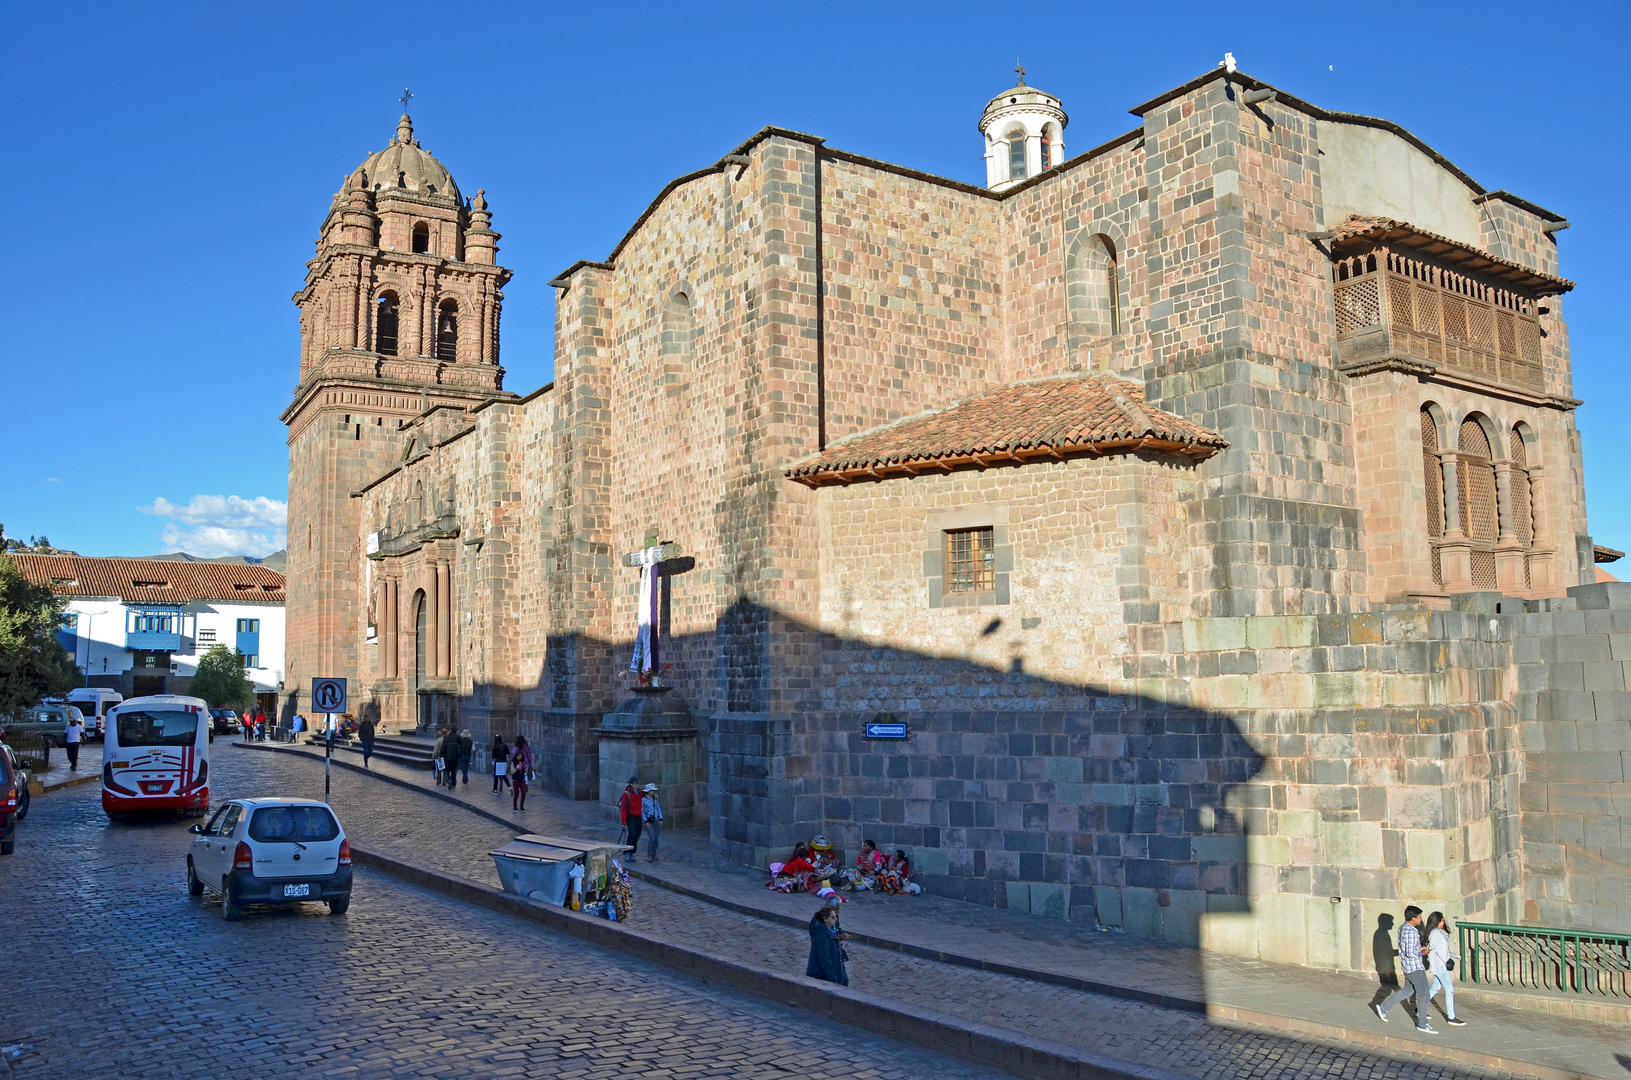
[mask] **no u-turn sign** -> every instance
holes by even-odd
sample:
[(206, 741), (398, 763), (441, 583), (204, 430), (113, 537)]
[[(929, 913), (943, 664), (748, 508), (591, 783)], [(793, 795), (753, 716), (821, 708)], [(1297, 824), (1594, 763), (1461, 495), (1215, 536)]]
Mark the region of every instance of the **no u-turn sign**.
[(313, 678), (311, 696), (314, 712), (331, 713), (342, 713), (346, 712), (347, 694), (347, 680), (343, 678)]

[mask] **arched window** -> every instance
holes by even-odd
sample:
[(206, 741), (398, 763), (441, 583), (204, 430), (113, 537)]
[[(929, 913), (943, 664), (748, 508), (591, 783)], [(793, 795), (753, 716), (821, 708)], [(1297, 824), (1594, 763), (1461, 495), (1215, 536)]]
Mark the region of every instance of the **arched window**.
[(398, 298), (393, 292), (385, 292), (378, 297), (376, 305), (375, 334), (376, 351), (384, 355), (396, 356), (398, 351)]
[(423, 481), (418, 481), (415, 485), (414, 493), (410, 502), (409, 511), (410, 525), (416, 526), (425, 522), (425, 502)]
[(430, 253), (430, 234), (428, 224), (421, 222), (414, 225), (412, 236), (412, 253)]
[(1494, 549), (1499, 534), (1495, 470), (1492, 462), (1489, 438), (1477, 416), (1463, 420), (1458, 433), (1458, 485), (1460, 489), (1461, 523), (1471, 543), (1471, 563), (1473, 587), (1478, 590), (1493, 590), (1497, 588)]
[(674, 356), (688, 357), (691, 353), (693, 329), (692, 324), (692, 303), (685, 291), (676, 291), (665, 306), (663, 313), (663, 326), (661, 340), (661, 351), (665, 357)]
[(450, 299), (442, 302), (438, 314), (436, 338), (436, 357), (438, 361), (450, 363), (457, 361), (457, 343), (458, 339), (456, 302)]
[(1026, 147), (1026, 134), (1023, 130), (1013, 132), (1009, 137), (1009, 152), (1010, 180), (1017, 180), (1025, 178), (1027, 174)]
[(1040, 167), (1044, 172), (1053, 166), (1052, 137), (1051, 129), (1044, 127), (1040, 141)]
[(1442, 572), (1438, 545), (1445, 532), (1445, 513), (1442, 465), (1439, 456), (1440, 442), (1437, 424), (1430, 410), (1424, 407), (1420, 412), (1420, 427), (1427, 526), (1431, 555), (1432, 578), (1435, 584), (1442, 584)]
[(1114, 242), (1106, 235), (1082, 233), (1067, 251), (1066, 280), (1067, 302), (1074, 337), (1084, 342), (1121, 333), (1118, 262)]

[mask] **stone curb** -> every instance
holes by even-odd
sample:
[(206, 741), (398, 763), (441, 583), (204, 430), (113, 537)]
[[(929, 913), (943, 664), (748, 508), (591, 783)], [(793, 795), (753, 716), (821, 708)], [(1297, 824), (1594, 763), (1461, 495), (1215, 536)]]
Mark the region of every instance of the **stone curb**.
[[(1225, 1005), (1208, 1005), (1207, 1014), (1211, 1020), (1245, 1025), (1257, 1030), (1266, 1029), (1290, 1035), (1325, 1040), (1337, 1040), (1402, 1055), (1411, 1055), (1449, 1062), (1459, 1066), (1488, 1068), (1536, 1080), (1602, 1080), (1594, 1075), (1445, 1045), (1388, 1036), (1375, 1031), (1286, 1017)], [(1410, 1015), (1401, 1008), (1398, 1012), (1406, 1024), (1410, 1023)]]
[(30, 795), (40, 795), (65, 788), (93, 782), (100, 782), (102, 775), (98, 772), (84, 774), (57, 783), (49, 784), (39, 781), (31, 775)]
[(624, 923), (613, 922), (503, 892), (352, 845), (354, 862), (440, 894), (495, 911), (519, 916), (582, 941), (644, 960), (719, 986), (816, 1014), (832, 1021), (1037, 1080), (1187, 1080), (1174, 1073), (1073, 1048), (988, 1025), (971, 1025), (959, 1017), (897, 1003), (883, 998), (673, 944)]

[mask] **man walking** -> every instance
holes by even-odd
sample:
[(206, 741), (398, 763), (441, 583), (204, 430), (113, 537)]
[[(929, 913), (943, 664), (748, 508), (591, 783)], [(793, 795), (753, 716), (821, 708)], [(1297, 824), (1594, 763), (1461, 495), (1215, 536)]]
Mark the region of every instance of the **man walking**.
[(70, 771), (77, 771), (77, 767), (80, 747), (83, 735), (83, 720), (77, 712), (70, 709), (67, 713), (67, 718), (64, 736), (66, 753), (69, 761)]
[(1378, 1006), (1372, 1006), (1383, 1023), (1388, 1021), (1387, 1013), (1394, 1005), (1413, 994), (1418, 1033), (1435, 1035), (1439, 1033), (1429, 1024), (1429, 1005), (1431, 992), (1423, 957), (1427, 950), (1421, 939), (1422, 908), (1412, 905), (1406, 907), (1398, 937), (1399, 973), (1407, 982)]
[(643, 800), (637, 785), (637, 777), (630, 777), (619, 802), (619, 807), (622, 823), (627, 828), (627, 838), (626, 842), (631, 854), (637, 854), (642, 828)]
[(468, 786), (469, 782), (469, 769), (474, 754), (473, 735), (469, 729), (463, 729), (460, 733), (458, 744), (459, 748), (460, 768), (462, 782)]
[(371, 713), (365, 713), (364, 717), (358, 727), (358, 735), (363, 757), (365, 768), (369, 768), (369, 758), (374, 750), (376, 727)]

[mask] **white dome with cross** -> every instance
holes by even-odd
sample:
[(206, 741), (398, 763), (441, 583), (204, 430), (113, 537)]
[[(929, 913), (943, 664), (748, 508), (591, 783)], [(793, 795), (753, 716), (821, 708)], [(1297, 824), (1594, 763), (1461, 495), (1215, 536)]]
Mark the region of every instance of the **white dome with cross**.
[(978, 127), (986, 141), (987, 185), (993, 190), (1002, 190), (1058, 165), (1064, 158), (1063, 131), (1069, 120), (1057, 97), (1025, 84), (1023, 66), (1015, 66), (1019, 77), (1017, 85), (991, 99), (985, 107)]

